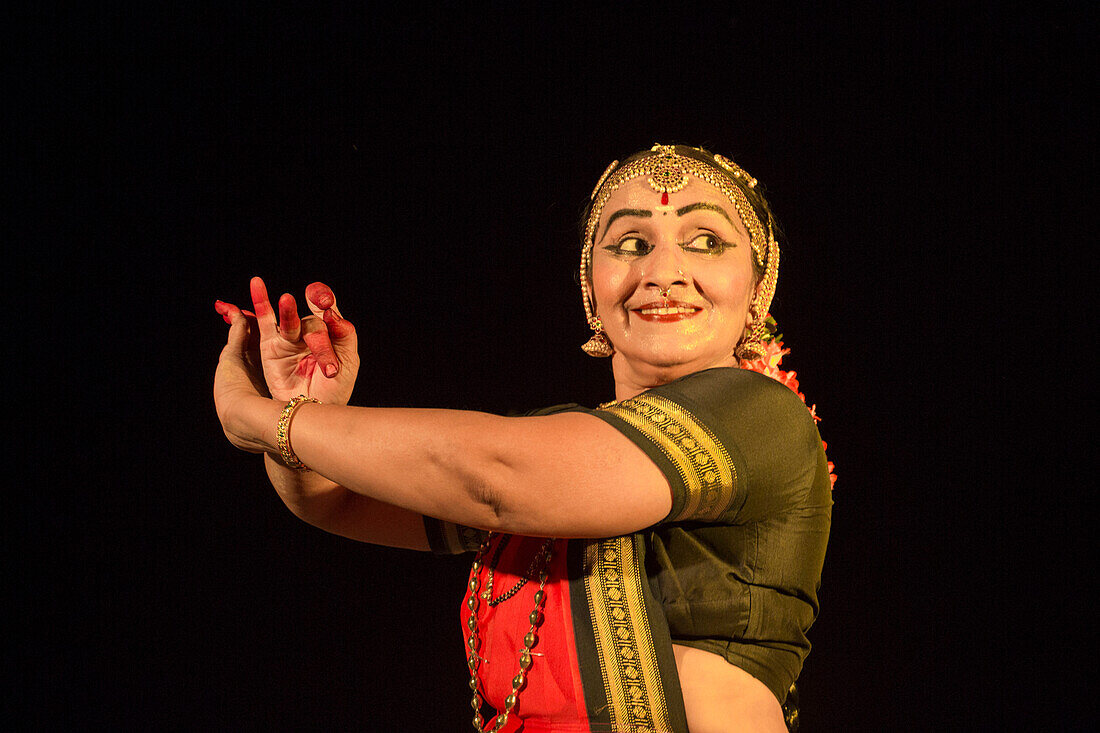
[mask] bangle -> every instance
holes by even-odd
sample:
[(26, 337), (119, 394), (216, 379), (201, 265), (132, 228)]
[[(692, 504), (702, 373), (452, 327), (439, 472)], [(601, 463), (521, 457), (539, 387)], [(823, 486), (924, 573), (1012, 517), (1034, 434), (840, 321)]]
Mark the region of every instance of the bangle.
[(282, 411), (276, 427), (276, 443), (283, 461), (288, 467), (300, 471), (310, 471), (308, 467), (298, 459), (290, 445), (289, 434), (291, 419), (296, 410), (305, 402), (320, 403), (319, 400), (303, 395), (298, 395), (289, 401)]

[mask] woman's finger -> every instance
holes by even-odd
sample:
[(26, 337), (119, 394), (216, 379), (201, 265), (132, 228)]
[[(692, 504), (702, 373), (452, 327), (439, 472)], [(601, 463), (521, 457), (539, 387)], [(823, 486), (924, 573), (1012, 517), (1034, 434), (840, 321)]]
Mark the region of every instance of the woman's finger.
[(292, 342), (296, 342), (299, 340), (301, 333), (300, 327), (301, 323), (298, 315), (296, 302), (293, 296), (289, 293), (284, 293), (280, 298), (278, 303), (279, 315), (279, 331), (283, 338)]
[(220, 312), (224, 309), (223, 317), (230, 326), (225, 347), (222, 353), (223, 357), (245, 364), (249, 347), (250, 328), (248, 320), (236, 306), (218, 301), (216, 305), (226, 306)]
[(262, 358), (260, 352), (260, 332), (255, 314), (247, 310), (242, 310), (241, 313), (248, 329), (246, 361), (249, 366), (249, 376), (256, 392), (264, 396), (271, 396), (263, 375)]
[(269, 301), (266, 285), (260, 277), (253, 277), (250, 282), (250, 291), (261, 339), (266, 340), (273, 338), (278, 334), (278, 326), (274, 311)]
[(256, 340), (257, 329), (254, 323), (254, 319), (247, 316), (237, 307), (219, 302), (215, 306), (228, 320), (230, 325), (225, 346), (222, 350), (215, 373), (214, 398), (217, 411), (227, 435), (237, 445), (226, 421), (227, 404), (233, 401), (234, 396), (246, 392), (257, 395), (270, 397), (258, 368), (249, 356), (250, 343)]
[(232, 325), (232, 317), (236, 314), (241, 314), (246, 317), (247, 321), (250, 325), (251, 332), (254, 337), (252, 340), (258, 343), (258, 327), (253, 328), (257, 323), (256, 315), (251, 311), (246, 309), (242, 310), (234, 304), (216, 300), (215, 303), (215, 309), (223, 318), (226, 323)]
[(241, 311), (248, 326), (249, 332), (248, 347), (248, 351), (250, 362), (257, 365), (261, 363), (260, 353), (259, 349), (260, 343), (260, 330), (258, 326), (258, 320), (253, 312), (246, 310)]
[(315, 282), (306, 287), (306, 297), (311, 311), (325, 322), (332, 343), (336, 352), (337, 357), (342, 360), (354, 356), (357, 352), (357, 339), (355, 329), (352, 323), (343, 318), (336, 304), (335, 297), (330, 287), (321, 282)]
[(340, 315), (333, 292), (328, 286), (320, 282), (313, 282), (305, 290), (307, 302), (312, 313), (319, 317), (323, 316), (324, 311), (331, 309), (335, 311), (337, 315)]
[(323, 319), (326, 325), (335, 351), (341, 361), (357, 353), (357, 337), (354, 324), (338, 315), (334, 308), (324, 311)]
[(228, 324), (232, 325), (231, 313), (236, 312), (240, 312), (240, 309), (232, 303), (226, 303), (216, 299), (215, 304), (215, 310), (223, 319)]
[(333, 377), (339, 372), (339, 361), (334, 351), (326, 324), (319, 318), (311, 317), (301, 320), (302, 340), (306, 343), (322, 372), (327, 377)]
[[(261, 359), (259, 351), (260, 336), (255, 315), (252, 311), (239, 309), (236, 305), (216, 300), (215, 309), (231, 327), (227, 345), (222, 355), (233, 353), (232, 358), (239, 358), (244, 365), (257, 392), (266, 396), (269, 394), (266, 384), (260, 375), (261, 369)], [(233, 327), (237, 324), (244, 324), (244, 337)]]

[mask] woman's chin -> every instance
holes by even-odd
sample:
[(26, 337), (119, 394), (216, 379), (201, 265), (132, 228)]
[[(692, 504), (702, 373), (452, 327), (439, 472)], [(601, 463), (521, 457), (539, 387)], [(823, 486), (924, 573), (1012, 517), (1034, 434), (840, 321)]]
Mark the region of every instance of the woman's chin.
[(617, 348), (616, 353), (625, 368), (636, 374), (651, 374), (659, 377), (662, 383), (697, 371), (720, 366), (737, 366), (737, 361), (730, 349), (703, 348), (699, 345), (663, 344), (647, 344), (644, 349)]

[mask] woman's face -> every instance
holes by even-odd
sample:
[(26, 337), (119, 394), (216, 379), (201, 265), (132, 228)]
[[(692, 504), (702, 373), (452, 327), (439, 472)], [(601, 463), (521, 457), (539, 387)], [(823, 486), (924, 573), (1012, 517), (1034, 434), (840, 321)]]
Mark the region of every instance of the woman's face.
[(613, 364), (617, 383), (644, 389), (714, 366), (737, 366), (734, 350), (750, 320), (749, 307), (755, 285), (749, 236), (732, 203), (716, 188), (693, 177), (683, 190), (669, 195), (668, 205), (661, 206), (661, 194), (654, 191), (642, 176), (622, 185), (605, 203), (595, 235), (591, 271), (596, 312), (615, 349)]

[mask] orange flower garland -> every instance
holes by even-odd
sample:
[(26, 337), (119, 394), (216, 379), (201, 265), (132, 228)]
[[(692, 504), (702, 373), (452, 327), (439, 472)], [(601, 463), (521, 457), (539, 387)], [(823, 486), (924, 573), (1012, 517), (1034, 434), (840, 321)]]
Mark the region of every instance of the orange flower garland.
[[(799, 390), (795, 371), (784, 371), (779, 368), (783, 357), (790, 353), (790, 349), (783, 348), (782, 335), (775, 335), (776, 323), (769, 313), (766, 320), (770, 335), (764, 339), (765, 354), (761, 358), (753, 360), (741, 360), (739, 367), (763, 374), (779, 382), (794, 391), (808, 408), (815, 422), (820, 422), (821, 418), (816, 413), (816, 405), (808, 405), (805, 397)], [(831, 487), (835, 485), (837, 477), (835, 473), (835, 466), (833, 462), (827, 461)], [(822, 441), (823, 446), (827, 451), (827, 443)]]

